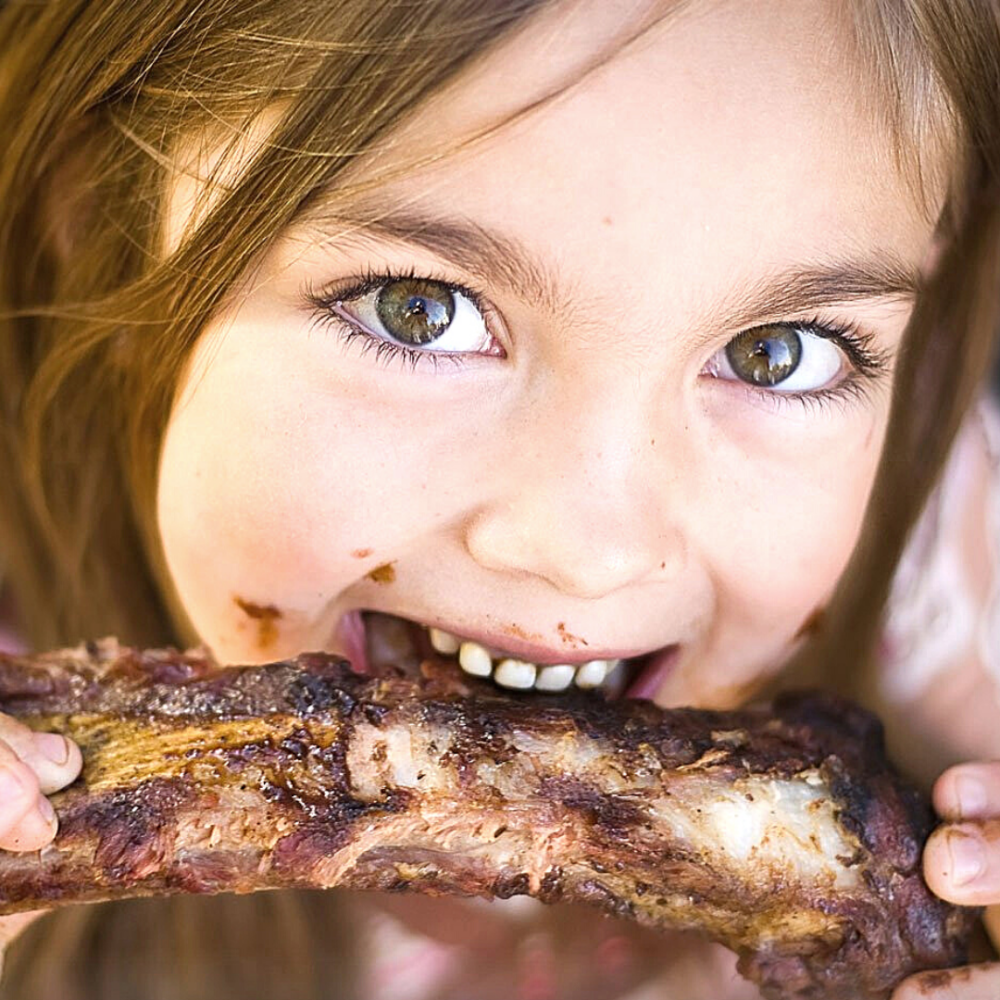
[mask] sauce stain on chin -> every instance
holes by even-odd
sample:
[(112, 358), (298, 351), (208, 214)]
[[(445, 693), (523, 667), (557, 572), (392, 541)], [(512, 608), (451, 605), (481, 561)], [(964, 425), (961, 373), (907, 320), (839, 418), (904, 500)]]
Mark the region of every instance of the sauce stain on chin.
[(249, 601), (235, 594), (233, 601), (248, 618), (256, 622), (257, 626), (257, 645), (260, 650), (265, 650), (273, 646), (279, 636), (279, 631), (276, 622), (283, 617), (281, 610), (273, 604), (263, 605)]
[(501, 625), (499, 630), (506, 634), (528, 641), (541, 642), (544, 638), (541, 634), (528, 631), (513, 622), (508, 625)]
[(569, 645), (575, 649), (580, 645), (587, 646), (590, 644), (586, 640), (569, 632), (566, 627), (564, 622), (558, 622), (556, 627), (560, 638), (563, 643)]

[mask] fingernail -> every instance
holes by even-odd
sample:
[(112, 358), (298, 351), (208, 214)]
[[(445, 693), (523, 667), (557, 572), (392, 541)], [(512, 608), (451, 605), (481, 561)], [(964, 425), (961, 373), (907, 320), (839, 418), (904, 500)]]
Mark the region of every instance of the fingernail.
[(948, 846), (951, 864), (950, 876), (953, 886), (964, 886), (976, 879), (985, 870), (985, 860), (982, 842), (977, 837), (960, 833), (952, 833), (948, 839)]
[(958, 801), (959, 811), (962, 816), (981, 816), (985, 814), (987, 799), (985, 785), (978, 779), (968, 774), (955, 777), (955, 791)]
[(43, 818), (47, 823), (51, 824), (56, 821), (56, 815), (53, 807), (49, 800), (42, 795), (39, 799), (38, 808)]
[(25, 787), (19, 775), (11, 769), (7, 767), (0, 767), (0, 805), (13, 801), (20, 797), (24, 794)]
[(70, 751), (68, 742), (63, 736), (53, 733), (39, 733), (34, 736), (35, 744), (39, 751), (45, 758), (58, 766), (65, 765), (69, 758)]

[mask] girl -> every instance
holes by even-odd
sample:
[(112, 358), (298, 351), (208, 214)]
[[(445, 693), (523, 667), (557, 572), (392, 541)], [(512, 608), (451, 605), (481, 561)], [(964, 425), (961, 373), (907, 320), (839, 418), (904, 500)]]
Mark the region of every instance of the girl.
[[(973, 409), (1000, 307), (1000, 8), (986, 0), (769, 0), (760, 3), (634, 0), (254, 0), (69, 0), (43, 5), (9, 1), (0, 14), (0, 116), (8, 142), (0, 166), (4, 468), (0, 546), (18, 627), (37, 649), (108, 633), (140, 645), (204, 642), (223, 663), (262, 662), (321, 647), (363, 662), (411, 622), (456, 656), (455, 669), (489, 671), (500, 686), (556, 688), (625, 677), (629, 694), (667, 705), (736, 706), (776, 685), (812, 681), (851, 692), (884, 714), (897, 761), (930, 781), (943, 823), (924, 853), (930, 887), (955, 903), (1000, 903), (998, 709), (987, 628), (995, 579), (985, 512), (999, 501), (991, 410)], [(639, 934), (576, 911), (329, 895), (169, 901), (68, 911), (34, 925), (10, 951), (4, 997), (603, 997), (752, 998), (727, 953), (696, 940)], [(39, 849), (55, 832), (43, 797), (77, 774), (77, 751), (2, 721), (0, 848)], [(895, 996), (973, 999), (1000, 991), (1000, 965), (983, 960), (952, 976), (914, 977)], [(960, 444), (899, 571), (894, 567), (966, 413)], [(937, 617), (907, 620), (945, 596)]]

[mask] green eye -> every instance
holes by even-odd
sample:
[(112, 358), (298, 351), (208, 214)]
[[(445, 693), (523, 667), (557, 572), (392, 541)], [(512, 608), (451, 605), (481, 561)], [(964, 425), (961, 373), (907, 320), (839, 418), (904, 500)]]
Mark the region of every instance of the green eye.
[(375, 301), (375, 311), (386, 332), (401, 343), (408, 345), (419, 345), (431, 343), (442, 335), (453, 321), (455, 314), (455, 298), (451, 290), (444, 284), (429, 279), (409, 278), (386, 283), (378, 292)]
[(782, 382), (792, 375), (799, 366), (802, 355), (802, 342), (800, 334), (793, 328), (777, 325), (758, 327), (745, 331), (732, 339), (725, 347), (726, 356), (733, 372), (740, 380), (759, 386), (772, 387)]
[(367, 275), (360, 286), (315, 301), (320, 309), (341, 319), (351, 328), (348, 340), (358, 336), (372, 344), (380, 357), (397, 350), (411, 362), (428, 354), (457, 358), (463, 355), (480, 354), (503, 358), (507, 355), (490, 330), (476, 293), (462, 287), (436, 278), (408, 274)]

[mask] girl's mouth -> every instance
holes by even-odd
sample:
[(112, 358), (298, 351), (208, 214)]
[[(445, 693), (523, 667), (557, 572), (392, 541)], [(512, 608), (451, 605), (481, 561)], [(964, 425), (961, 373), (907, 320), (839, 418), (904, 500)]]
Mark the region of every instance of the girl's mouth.
[(488, 680), (507, 690), (553, 694), (574, 689), (589, 691), (608, 699), (620, 697), (651, 699), (676, 664), (679, 646), (675, 643), (653, 651), (630, 657), (584, 659), (579, 655), (566, 657), (564, 662), (535, 662), (512, 650), (508, 650), (413, 620), (381, 612), (355, 610), (345, 614), (337, 627), (335, 641), (357, 673), (368, 674), (393, 666), (412, 674), (420, 670), (420, 662), (430, 659), (449, 662), (466, 674)]

